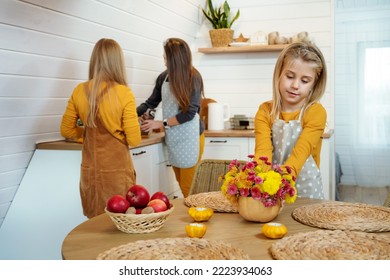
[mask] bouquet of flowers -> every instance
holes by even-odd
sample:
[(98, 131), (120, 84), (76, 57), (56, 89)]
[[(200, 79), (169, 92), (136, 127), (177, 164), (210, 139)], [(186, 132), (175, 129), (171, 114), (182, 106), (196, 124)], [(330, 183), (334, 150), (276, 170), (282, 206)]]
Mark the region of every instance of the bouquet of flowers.
[(251, 197), (256, 200), (260, 200), (266, 208), (273, 206), (279, 201), (283, 205), (284, 200), (288, 203), (294, 203), (297, 196), (297, 191), (295, 187), (295, 178), (291, 173), (291, 169), (289, 166), (273, 165), (269, 162), (267, 157), (260, 157), (260, 161), (256, 161), (253, 155), (248, 155), (249, 161), (244, 164), (241, 163), (237, 160), (232, 160), (229, 166), (229, 171), (222, 177), (223, 181), (221, 189), (222, 193), (232, 202), (236, 202), (239, 196), (247, 197)]

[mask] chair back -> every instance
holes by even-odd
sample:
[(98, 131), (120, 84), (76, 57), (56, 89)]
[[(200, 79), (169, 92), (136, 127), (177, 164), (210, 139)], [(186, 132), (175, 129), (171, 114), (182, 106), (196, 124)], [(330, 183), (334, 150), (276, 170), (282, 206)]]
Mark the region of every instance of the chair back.
[[(204, 159), (200, 161), (196, 169), (190, 190), (189, 195), (194, 194), (206, 192), (219, 191), (221, 188), (223, 181), (221, 180), (224, 174), (228, 172), (231, 160)], [(242, 163), (246, 163), (243, 160)]]
[(384, 203), (385, 208), (386, 207), (390, 207), (390, 193), (389, 191), (386, 199)]

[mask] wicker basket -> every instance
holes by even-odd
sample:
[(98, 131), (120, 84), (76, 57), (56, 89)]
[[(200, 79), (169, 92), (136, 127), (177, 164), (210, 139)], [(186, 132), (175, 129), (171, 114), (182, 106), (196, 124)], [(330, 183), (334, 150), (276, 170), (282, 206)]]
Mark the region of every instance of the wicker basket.
[(174, 209), (174, 205), (171, 205), (170, 209), (166, 210), (166, 211), (148, 214), (129, 214), (115, 213), (109, 212), (105, 207), (105, 211), (119, 230), (126, 233), (149, 233), (154, 232), (162, 228), (168, 216), (172, 213)]
[(221, 28), (223, 29), (213, 29), (209, 30), (209, 33), (211, 41), (212, 47), (228, 47), (228, 46), (233, 40), (234, 31), (231, 29), (225, 28)]

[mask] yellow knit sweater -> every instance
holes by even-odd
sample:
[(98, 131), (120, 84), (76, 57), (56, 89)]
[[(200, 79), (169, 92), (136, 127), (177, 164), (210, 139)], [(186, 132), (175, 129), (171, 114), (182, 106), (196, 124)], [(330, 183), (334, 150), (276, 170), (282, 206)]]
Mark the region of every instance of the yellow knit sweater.
[[(102, 100), (99, 109), (99, 115), (106, 129), (115, 137), (122, 141), (126, 142), (131, 146), (135, 146), (139, 145), (141, 138), (140, 128), (136, 111), (136, 104), (134, 96), (131, 90), (127, 86), (121, 85), (116, 85)], [(65, 112), (62, 119), (61, 128), (61, 135), (66, 138), (75, 140), (82, 143), (83, 129), (76, 125), (77, 119), (80, 118), (83, 123), (86, 123), (89, 110), (89, 104), (85, 90), (86, 82), (78, 85), (74, 90), (70, 98)]]
[[(294, 176), (298, 175), (309, 155), (312, 155), (319, 168), (320, 165), (320, 155), (322, 143), (322, 139), (321, 137), (325, 128), (327, 115), (324, 107), (320, 103), (315, 103), (309, 107), (303, 115), (302, 120), (302, 132), (294, 147), (290, 156), (283, 164), (291, 167), (293, 171)], [(260, 105), (255, 117), (255, 154), (256, 158), (266, 155), (271, 163), (273, 150), (271, 134), (273, 120), (270, 119), (271, 105), (269, 101)], [(289, 113), (282, 112), (279, 117), (282, 120), (288, 122), (292, 120), (298, 120), (300, 111)]]

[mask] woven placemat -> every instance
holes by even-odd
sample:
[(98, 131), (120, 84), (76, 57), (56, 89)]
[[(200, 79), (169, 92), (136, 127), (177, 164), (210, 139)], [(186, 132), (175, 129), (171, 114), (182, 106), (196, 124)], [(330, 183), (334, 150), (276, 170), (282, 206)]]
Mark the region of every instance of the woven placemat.
[(340, 202), (326, 202), (324, 203), (308, 205), (299, 207), (293, 210), (292, 217), (296, 220), (307, 225), (327, 229), (336, 229), (357, 231), (370, 232), (381, 232), (390, 231), (390, 208), (360, 203)]
[(249, 256), (244, 251), (229, 244), (219, 241), (194, 238), (162, 238), (158, 239), (141, 240), (112, 248), (96, 256), (98, 260), (248, 260)]
[(279, 240), (271, 245), (270, 252), (273, 258), (281, 260), (381, 260), (390, 260), (390, 238), (379, 234), (352, 231), (332, 230), (317, 230), (315, 231), (299, 233)]
[(215, 191), (213, 192), (207, 192), (190, 195), (185, 198), (184, 202), (186, 206), (190, 207), (194, 206), (195, 207), (207, 207), (212, 209), (216, 212), (229, 212), (236, 213), (238, 212), (237, 205), (232, 203), (223, 195), (221, 191)]

